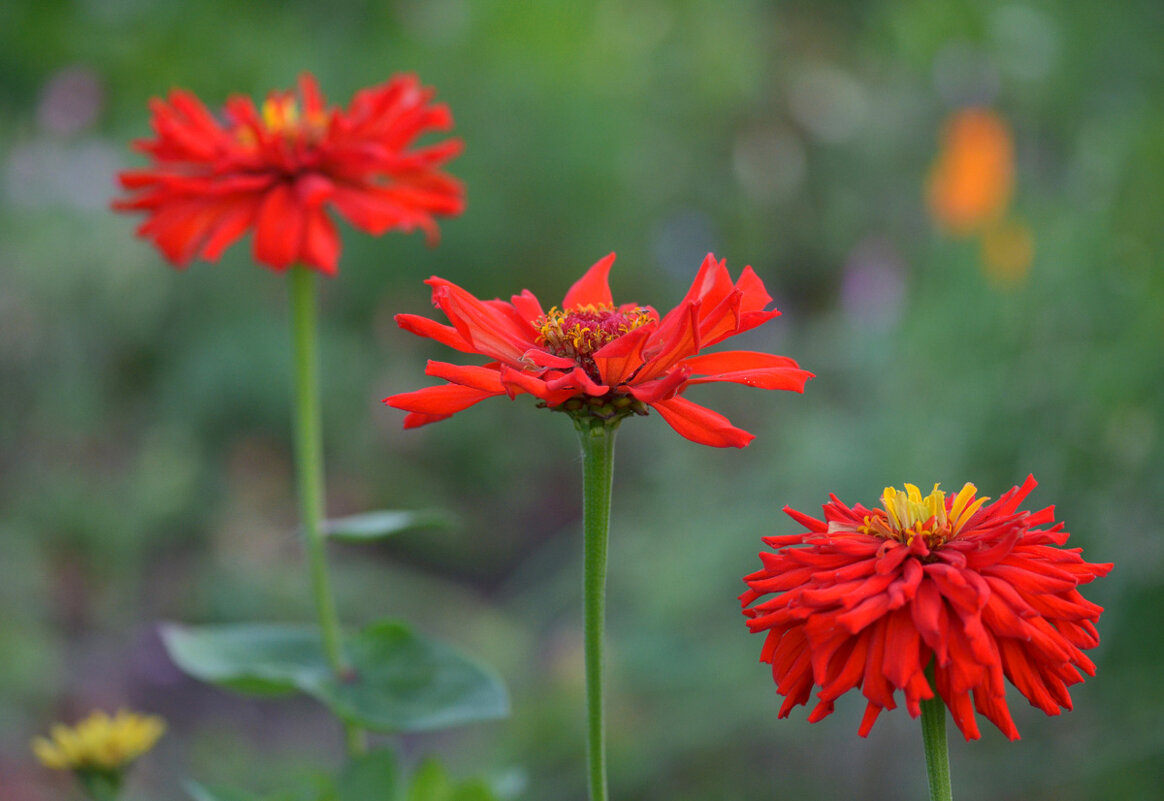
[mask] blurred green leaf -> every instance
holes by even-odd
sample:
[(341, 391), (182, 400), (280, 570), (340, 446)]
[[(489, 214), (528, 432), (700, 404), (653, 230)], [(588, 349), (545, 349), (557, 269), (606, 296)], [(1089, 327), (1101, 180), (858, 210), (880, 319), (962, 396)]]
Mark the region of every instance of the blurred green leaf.
[(364, 755), (350, 762), (336, 784), (335, 801), (394, 801), (398, 797), (397, 776), (394, 753), (387, 749), (380, 749)]
[(258, 801), (258, 797), (241, 791), (220, 788), (210, 789), (192, 780), (184, 783), (184, 787), (193, 801)]
[(448, 528), (455, 524), (455, 519), (451, 514), (438, 510), (421, 510), (417, 511), (397, 510), (382, 510), (324, 521), (324, 533), (333, 540), (352, 543), (357, 543), (378, 540), (411, 530), (425, 528)]
[(472, 779), (456, 785), (448, 777), (440, 763), (435, 760), (425, 760), (414, 774), (406, 801), (498, 801), (498, 798), (484, 781), (479, 779)]
[(370, 626), (345, 643), (353, 671), (351, 677), (337, 678), (328, 666), (318, 633), (313, 627), (284, 624), (239, 624), (199, 627), (165, 624), (161, 635), (171, 657), (182, 670), (195, 678), (248, 694), (267, 695), (289, 693), (297, 689), (318, 699), (344, 720), (374, 730), (390, 732), (424, 731), (502, 717), (509, 713), (507, 692), (496, 674), (441, 642), (417, 635), (401, 622), (383, 621)]
[(419, 766), (413, 777), (406, 801), (438, 801), (445, 798), (449, 792), (450, 784), (442, 766), (436, 760), (427, 760)]
[(318, 631), (312, 626), (288, 624), (236, 624), (216, 626), (190, 627), (177, 624), (163, 624), (161, 635), (169, 655), (185, 673), (201, 680), (251, 695), (280, 695), (317, 686), (331, 674)]
[(507, 716), (509, 710), (508, 695), (500, 679), (489, 669), (462, 655), (443, 643), (414, 634), (406, 625), (393, 621), (382, 621), (367, 628), (347, 643), (356, 679), (342, 682), (329, 674), (314, 694), (345, 720), (374, 730), (390, 732), (424, 731)]
[(319, 799), (315, 791), (294, 792), (290, 791), (279, 792), (271, 795), (258, 795), (234, 789), (222, 788), (209, 788), (197, 782), (191, 780), (184, 783), (186, 791), (194, 801), (327, 801), (323, 799)]

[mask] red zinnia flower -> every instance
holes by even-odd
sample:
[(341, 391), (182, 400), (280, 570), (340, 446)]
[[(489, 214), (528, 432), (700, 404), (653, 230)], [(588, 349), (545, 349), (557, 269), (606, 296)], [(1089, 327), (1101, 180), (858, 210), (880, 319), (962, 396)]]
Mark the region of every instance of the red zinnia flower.
[[(823, 522), (786, 507), (787, 513), (810, 530), (803, 534), (764, 538), (777, 552), (760, 554), (765, 567), (744, 579), (751, 588), (740, 597), (752, 632), (768, 631), (761, 658), (771, 664), (778, 692), (786, 697), (778, 715), (785, 718), (793, 706), (806, 703), (815, 684), (819, 702), (807, 719), (813, 723), (831, 714), (835, 698), (859, 686), (868, 702), (859, 734), (866, 736), (883, 708), (894, 708), (896, 690), (902, 690), (910, 715), (918, 717), (921, 701), (939, 695), (967, 740), (980, 737), (974, 711), (983, 714), (1012, 740), (1019, 736), (1006, 704), (1004, 676), (1036, 707), (1053, 716), (1072, 706), (1067, 687), (1094, 673), (1096, 667), (1081, 651), (1099, 644), (1095, 623), (1103, 609), (1083, 598), (1076, 588), (1108, 573), (1113, 565), (1086, 563), (1077, 549), (1060, 549), (1069, 536), (1061, 524), (1038, 528), (1054, 521), (1053, 506), (1031, 513), (1017, 508), (1037, 483), (1030, 476), (1021, 487), (1014, 487), (989, 506), (969, 483), (952, 499), (936, 488), (924, 499), (916, 486), (906, 484), (906, 493), (887, 487), (882, 497), (883, 509), (850, 508), (835, 498), (823, 508)], [(932, 660), (934, 686), (925, 673)], [(754, 601), (774, 592), (775, 596), (749, 607)]]
[(451, 327), (418, 315), (402, 314), (395, 317), (400, 327), (462, 351), (486, 356), (494, 360), (483, 366), (462, 366), (430, 361), (425, 373), (450, 383), (385, 398), (386, 404), (410, 412), (403, 423), (406, 429), (442, 420), (488, 397), (529, 393), (554, 410), (613, 419), (654, 408), (679, 434), (696, 442), (719, 447), (747, 445), (754, 436), (732, 425), (724, 416), (680, 397), (689, 385), (719, 381), (736, 382), (765, 389), (802, 391), (810, 374), (789, 358), (751, 351), (730, 351), (696, 356), (701, 349), (758, 326), (780, 313), (764, 310), (771, 300), (758, 276), (747, 266), (734, 285), (723, 262), (708, 254), (683, 302), (661, 319), (654, 308), (629, 304), (614, 306), (607, 277), (615, 256), (611, 254), (592, 266), (566, 295), (562, 305), (546, 311), (528, 289), (506, 302), (499, 300), (482, 301), (448, 281), (433, 276), (426, 283), (433, 287), (433, 302), (450, 319)]
[(328, 206), (359, 229), (378, 235), (390, 229), (424, 229), (432, 241), (438, 235), (433, 215), (459, 214), (464, 207), (462, 184), (436, 169), (463, 149), (456, 138), (426, 147), (410, 148), (414, 140), (427, 132), (449, 130), (453, 122), (447, 106), (429, 104), (434, 92), (421, 86), (414, 74), (397, 75), (384, 84), (357, 92), (347, 110), (327, 106), (314, 78), (306, 73), (299, 80), (299, 98), (290, 92), (271, 92), (259, 111), (248, 97), (232, 96), (225, 105), (225, 124), (211, 114), (193, 94), (172, 90), (168, 101), (152, 100), (154, 140), (139, 140), (134, 145), (153, 159), (151, 168), (121, 172), (120, 185), (134, 194), (112, 205), (119, 211), (143, 211), (148, 215), (137, 234), (153, 241), (169, 261), (182, 268), (197, 256), (213, 261), (249, 230), (254, 229), (253, 258), (279, 271), (300, 262), (334, 275), (341, 246)]

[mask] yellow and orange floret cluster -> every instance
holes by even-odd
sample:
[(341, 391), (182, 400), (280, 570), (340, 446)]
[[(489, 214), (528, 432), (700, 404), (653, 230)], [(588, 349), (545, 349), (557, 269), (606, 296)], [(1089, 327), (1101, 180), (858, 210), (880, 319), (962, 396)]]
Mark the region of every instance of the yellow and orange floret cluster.
[(249, 148), (257, 148), (261, 137), (256, 135), (255, 122), (261, 122), (261, 133), (281, 137), (289, 143), (313, 144), (324, 138), (333, 113), (315, 103), (308, 107), (306, 115), (301, 113), (299, 101), (292, 92), (273, 92), (261, 105), (259, 119), (246, 122), (236, 122), (233, 130), (239, 142)]
[(930, 494), (923, 498), (918, 486), (906, 483), (904, 492), (892, 487), (886, 487), (881, 497), (884, 512), (867, 515), (859, 532), (895, 540), (909, 545), (915, 537), (921, 537), (929, 549), (940, 546), (956, 535), (989, 498), (983, 497), (975, 499), (976, 486), (966, 483), (947, 508), (944, 494), (936, 483)]

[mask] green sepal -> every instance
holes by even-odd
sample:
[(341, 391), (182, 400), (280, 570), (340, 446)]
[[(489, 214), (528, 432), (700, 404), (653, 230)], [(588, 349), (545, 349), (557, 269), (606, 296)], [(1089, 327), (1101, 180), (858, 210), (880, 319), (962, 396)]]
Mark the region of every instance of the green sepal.
[(119, 794), (124, 773), (120, 770), (102, 770), (83, 768), (74, 772), (78, 781), (91, 801), (116, 801)]

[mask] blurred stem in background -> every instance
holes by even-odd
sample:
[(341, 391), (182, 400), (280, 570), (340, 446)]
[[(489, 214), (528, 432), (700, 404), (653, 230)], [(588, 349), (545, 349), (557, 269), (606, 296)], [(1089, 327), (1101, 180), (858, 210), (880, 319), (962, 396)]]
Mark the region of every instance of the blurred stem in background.
[(575, 418), (583, 456), (584, 592), (584, 631), (588, 733), (587, 752), (590, 801), (607, 801), (603, 691), (603, 653), (606, 571), (613, 470), (613, 462), (616, 421), (612, 423), (596, 417)]
[[(332, 668), (341, 679), (352, 670), (343, 653), (339, 617), (331, 590), (322, 531), (324, 512), (324, 482), (316, 344), (315, 273), (308, 268), (297, 265), (291, 269), (289, 279), (295, 381), (294, 402), (295, 411), (294, 422), (296, 471), (302, 528), (308, 556), (312, 587), (325, 653)], [(347, 749), (351, 756), (362, 754), (366, 749), (364, 732), (356, 726), (345, 723)]]
[(88, 797), (93, 801), (117, 801), (120, 793), (121, 777), (120, 773), (81, 771), (76, 774)]
[(930, 801), (952, 801), (952, 795), (946, 729), (946, 708), (942, 698), (937, 694), (932, 661), (926, 672), (931, 687), (935, 687), (935, 694), (933, 698), (921, 701), (921, 719)]

